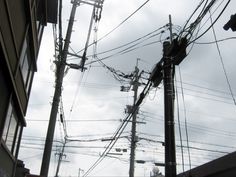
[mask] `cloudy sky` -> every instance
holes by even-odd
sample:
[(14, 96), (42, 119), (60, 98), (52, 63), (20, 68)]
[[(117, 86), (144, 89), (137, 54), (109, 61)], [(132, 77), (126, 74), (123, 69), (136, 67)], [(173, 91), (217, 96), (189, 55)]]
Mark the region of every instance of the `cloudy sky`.
[[(188, 55), (176, 70), (175, 84), (178, 95), (175, 102), (175, 106), (177, 169), (179, 173), (190, 168), (190, 163), (192, 168), (205, 163), (234, 151), (236, 144), (235, 116), (236, 108), (227, 82), (226, 75), (233, 93), (236, 93), (235, 71), (236, 57), (235, 39), (224, 40), (218, 43), (222, 58), (221, 59), (215, 43), (205, 44), (215, 41), (212, 28), (204, 36), (197, 40), (195, 44), (188, 46)], [(129, 80), (121, 82), (114, 78), (113, 74), (99, 63), (86, 64), (87, 70), (83, 73), (77, 70), (69, 69), (64, 78), (63, 91), (62, 97), (68, 135), (70, 139), (79, 140), (74, 142), (67, 142), (65, 150), (66, 159), (64, 158), (59, 172), (60, 176), (77, 176), (81, 168), (81, 176), (90, 168), (104, 150), (107, 143), (100, 139), (111, 137), (126, 116), (124, 110), (126, 106), (133, 103), (133, 91), (125, 92), (120, 92), (120, 85), (129, 86)], [(19, 158), (23, 160), (33, 174), (39, 174), (54, 88), (54, 41), (51, 23), (45, 29), (38, 61), (38, 70), (35, 76), (26, 118), (27, 126), (24, 130)], [(106, 51), (128, 43), (168, 24), (168, 15), (172, 14), (173, 32), (178, 34), (190, 16), (199, 4), (200, 0), (191, 1), (185, 0), (178, 1), (172, 0), (151, 0), (118, 28), (98, 43), (97, 48), (97, 53)], [(160, 142), (164, 140), (163, 93), (163, 87), (161, 83), (160, 88), (152, 88), (142, 104), (139, 112), (138, 119), (141, 123), (137, 125), (137, 135), (139, 139), (137, 145), (136, 160), (146, 160), (145, 164), (135, 164), (135, 176), (149, 176), (155, 162), (164, 162), (164, 148)], [(147, 72), (152, 71), (153, 67), (162, 58), (162, 43), (157, 41), (163, 41), (169, 37), (169, 32), (167, 28), (162, 29), (132, 44), (141, 43), (129, 49), (137, 48), (126, 53), (119, 52), (133, 45), (129, 45), (97, 56), (103, 58), (114, 55), (102, 61), (108, 66), (129, 75), (133, 72), (138, 58), (138, 68)], [(117, 149), (125, 150), (119, 155), (109, 154), (88, 176), (128, 176), (130, 147), (130, 127), (129, 123), (121, 137), (110, 152), (115, 154)], [(113, 0), (105, 0), (102, 13), (102, 17), (98, 27), (97, 38), (101, 38), (113, 29), (145, 2), (144, 0), (131, 0), (127, 1)], [(79, 52), (85, 45), (92, 7), (88, 5), (83, 4), (77, 8), (76, 18), (71, 41), (70, 52)], [(223, 26), (235, 12), (236, 1), (232, 1), (214, 26), (216, 36), (218, 40), (235, 37), (235, 32), (223, 30)], [(62, 124), (58, 120), (54, 137), (55, 141), (51, 158), (50, 176), (54, 176), (56, 170), (58, 155), (60, 151), (64, 135)], [(67, 26), (71, 5), (69, 1), (63, 1), (63, 34), (65, 34)], [(187, 122), (190, 156), (189, 162), (188, 149), (184, 147), (184, 163), (181, 159), (180, 136), (178, 122), (178, 116), (180, 121), (180, 128), (182, 136), (182, 143), (186, 147), (187, 143), (185, 119)], [(213, 22), (221, 11), (227, 2), (226, 0), (218, 0), (211, 10)], [(193, 34), (200, 35), (212, 24), (208, 13), (197, 28), (199, 32)], [(79, 63), (80, 59), (73, 57), (68, 57), (68, 63)], [(95, 38), (95, 31), (91, 32), (90, 44)], [(145, 83), (149, 74), (144, 74), (141, 82)], [(88, 49), (88, 55), (93, 55), (93, 46)], [(200, 12), (201, 8), (190, 21), (191, 24)], [(139, 86), (140, 93), (144, 86)], [(93, 60), (90, 56), (87, 63)], [(160, 167), (162, 174), (164, 169)]]

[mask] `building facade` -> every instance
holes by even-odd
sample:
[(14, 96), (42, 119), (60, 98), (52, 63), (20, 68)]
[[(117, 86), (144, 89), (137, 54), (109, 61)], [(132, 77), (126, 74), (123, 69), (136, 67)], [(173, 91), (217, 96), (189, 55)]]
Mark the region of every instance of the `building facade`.
[(57, 23), (57, 0), (0, 0), (0, 135), (1, 139), (0, 152), (0, 177), (14, 177), (17, 166), (17, 158), (23, 129), (26, 125), (25, 117), (30, 94), (31, 87), (34, 75), (34, 73), (37, 69), (36, 63), (44, 27), (49, 23)]

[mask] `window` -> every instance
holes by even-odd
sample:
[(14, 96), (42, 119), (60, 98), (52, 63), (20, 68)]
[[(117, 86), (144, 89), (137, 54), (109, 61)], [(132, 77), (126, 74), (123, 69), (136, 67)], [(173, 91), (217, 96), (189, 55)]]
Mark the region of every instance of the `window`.
[(19, 141), (19, 136), (21, 128), (21, 126), (20, 122), (19, 122), (12, 102), (10, 102), (7, 113), (4, 127), (3, 132), (2, 138), (10, 152), (14, 155), (16, 154), (17, 146), (17, 145)]
[(22, 76), (24, 83), (26, 83), (28, 73), (29, 67), (29, 61), (27, 49), (28, 49), (27, 36), (26, 39), (24, 41), (23, 46), (21, 52), (20, 61), (20, 65)]
[(17, 146), (19, 142), (22, 128), (22, 125), (21, 127), (19, 123), (19, 126), (16, 128), (18, 129), (16, 133), (15, 144), (15, 148), (13, 149), (13, 153), (16, 157), (17, 151)]
[(21, 63), (21, 66), (22, 76), (25, 84), (27, 80), (27, 77), (29, 69), (29, 63), (28, 59), (29, 61), (27, 53), (29, 52), (25, 52), (25, 55)]
[(29, 72), (26, 85), (26, 89), (27, 93), (29, 93), (31, 84), (32, 83), (33, 73), (34, 72), (33, 69), (33, 65), (32, 63), (29, 69)]
[(5, 142), (6, 142), (7, 147), (8, 147), (11, 151), (13, 147), (13, 143), (16, 130), (17, 126), (17, 122), (14, 112), (12, 112), (12, 115), (9, 123), (8, 130)]
[(37, 23), (37, 28), (38, 38), (39, 44), (41, 41), (43, 32), (44, 28), (44, 27), (41, 21), (39, 21), (35, 22)]
[(12, 111), (12, 104), (10, 104), (7, 112), (5, 123), (2, 137), (4, 141), (6, 141), (8, 132), (8, 129), (10, 122)]
[(20, 59), (20, 64), (21, 72), (25, 87), (27, 94), (29, 91), (29, 89), (32, 81), (33, 71), (33, 65), (31, 60), (30, 53), (28, 46), (27, 37), (26, 38), (23, 45)]

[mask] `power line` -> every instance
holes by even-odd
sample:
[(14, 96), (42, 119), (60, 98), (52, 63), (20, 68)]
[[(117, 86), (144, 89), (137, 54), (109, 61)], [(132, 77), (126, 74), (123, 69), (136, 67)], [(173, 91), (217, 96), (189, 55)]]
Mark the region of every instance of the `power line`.
[[(131, 52), (140, 48), (141, 48), (151, 45), (158, 43), (162, 42), (160, 41), (162, 40), (155, 40), (155, 41), (139, 46), (134, 48), (128, 47), (127, 48), (117, 52), (117, 53), (112, 54), (101, 58), (94, 61), (89, 62), (85, 65), (87, 65), (97, 62), (101, 61), (106, 60), (113, 57), (126, 54), (127, 53)], [(132, 47), (134, 47), (133, 45)]]
[[(103, 119), (105, 120), (101, 119), (72, 119), (70, 120), (66, 120), (67, 124), (69, 122), (112, 122), (117, 121), (121, 122), (123, 120), (119, 119)], [(27, 119), (27, 121), (38, 122), (44, 122), (49, 120), (43, 119)]]
[[(96, 41), (88, 45), (88, 47), (89, 47), (98, 42), (104, 39), (105, 38), (117, 29), (123, 24), (136, 13), (151, 0), (147, 0), (140, 6), (132, 13), (121, 22), (115, 27), (106, 34)], [(76, 53), (79, 53), (85, 49), (83, 49), (78, 52)]]
[[(213, 94), (208, 92), (196, 90), (191, 89), (182, 87), (184, 88), (184, 90), (196, 93), (199, 93), (203, 95), (206, 95), (218, 98), (223, 99), (233, 99), (228, 97), (227, 97)], [(179, 87), (177, 86), (177, 88), (181, 88)]]
[[(190, 42), (188, 43), (190, 44), (194, 42), (200, 38), (207, 33), (218, 20), (221, 16), (229, 4), (231, 0), (228, 0), (228, 1), (221, 12), (220, 13), (214, 21), (212, 21), (212, 24), (201, 34), (193, 40)], [(210, 9), (210, 8), (205, 12), (207, 13)]]
[(128, 123), (132, 116), (133, 116), (134, 112), (136, 112), (139, 106), (140, 105), (150, 89), (151, 86), (150, 81), (143, 90), (141, 94), (132, 111), (132, 113), (131, 113), (127, 116), (119, 127), (114, 134), (114, 135), (110, 142), (102, 154), (89, 169), (85, 172), (84, 177), (88, 176), (89, 172), (90, 174), (92, 170), (104, 159), (106, 154), (110, 152), (110, 151), (117, 141), (118, 139), (117, 137), (121, 136), (121, 135)]
[(227, 38), (218, 40), (206, 42), (195, 42), (195, 44), (201, 44), (199, 45), (209, 44), (213, 44), (226, 41), (236, 39), (236, 37), (229, 37)]
[[(232, 138), (234, 138), (234, 136), (236, 133), (236, 132), (231, 132), (227, 131), (214, 128), (201, 125), (194, 123), (188, 123), (188, 127), (192, 129), (197, 129), (202, 131), (203, 130), (207, 132), (205, 133), (211, 134), (209, 133), (219, 136), (226, 136)], [(146, 118), (156, 119), (161, 121), (165, 121), (162, 119), (157, 119), (155, 116), (155, 118), (151, 116), (145, 115)], [(159, 115), (154, 114), (154, 115), (160, 117), (164, 117)], [(181, 124), (183, 127), (185, 123), (183, 122)]]
[[(220, 59), (222, 67), (226, 80), (229, 90), (231, 94), (232, 99), (234, 103), (234, 105), (236, 105), (236, 101), (234, 97), (231, 85), (227, 74), (223, 59), (218, 43), (219, 42), (214, 43), (216, 44), (217, 49)], [(212, 29), (215, 41), (217, 41), (216, 33), (214, 27), (212, 20), (211, 12), (209, 12), (210, 14), (210, 18), (212, 26)]]
[[(143, 36), (129, 42), (113, 48), (108, 50), (103, 51), (96, 54), (97, 55), (105, 54), (106, 53), (119, 49), (134, 43), (139, 41), (143, 39), (144, 39), (142, 42), (138, 42), (140, 43), (144, 42), (144, 41), (152, 38), (160, 34), (165, 32), (164, 30), (157, 34), (156, 34), (152, 35), (152, 34), (166, 27), (166, 25), (164, 26), (159, 28), (154, 30), (155, 31), (150, 32), (147, 34)], [(148, 39), (145, 39), (146, 37)], [(152, 36), (150, 36), (151, 34)]]
[[(219, 144), (207, 142), (196, 141), (192, 141), (192, 140), (188, 142), (191, 144), (203, 145), (210, 146), (214, 146), (218, 148), (222, 148), (235, 149), (236, 147), (235, 146), (231, 146)], [(151, 136), (153, 140), (153, 137), (157, 137), (158, 136), (163, 138), (165, 136), (157, 135), (149, 135), (147, 136)], [(146, 134), (144, 133), (139, 133), (144, 135)], [(182, 141), (180, 140), (176, 139), (178, 140), (176, 141)], [(181, 140), (184, 141), (188, 141), (186, 140)]]
[[(216, 92), (222, 94), (231, 95), (231, 94), (225, 91), (220, 90), (207, 87), (195, 84), (186, 82), (182, 82), (183, 85), (187, 85), (195, 87), (202, 89), (207, 90), (214, 92)], [(182, 87), (185, 89), (186, 89), (186, 87)], [(181, 81), (176, 81), (179, 82)]]
[[(180, 141), (181, 151), (182, 168), (183, 172), (185, 171), (184, 166), (184, 162), (185, 164), (184, 159), (183, 144), (182, 137), (182, 133), (180, 125), (180, 114), (179, 105), (179, 101), (177, 87), (175, 88), (176, 94), (177, 109), (178, 126), (179, 134)], [(175, 86), (176, 84), (176, 75), (175, 77)]]
[[(223, 154), (228, 154), (229, 152), (228, 151), (224, 151), (211, 149), (197, 147), (191, 146), (183, 146), (183, 148), (185, 148), (189, 149), (187, 148), (191, 149), (196, 150), (209, 152), (213, 152)], [(164, 144), (164, 141), (158, 141), (151, 139), (143, 138), (144, 140), (152, 142)], [(180, 145), (176, 145), (176, 147), (182, 147)]]
[(180, 67), (178, 68), (179, 70), (179, 74), (181, 86), (181, 91), (183, 104), (184, 114), (184, 124), (186, 137), (188, 150), (188, 156), (190, 171), (191, 169), (191, 158), (189, 146), (189, 137), (188, 130), (187, 119), (187, 115), (185, 101), (184, 92), (182, 83), (182, 79)]

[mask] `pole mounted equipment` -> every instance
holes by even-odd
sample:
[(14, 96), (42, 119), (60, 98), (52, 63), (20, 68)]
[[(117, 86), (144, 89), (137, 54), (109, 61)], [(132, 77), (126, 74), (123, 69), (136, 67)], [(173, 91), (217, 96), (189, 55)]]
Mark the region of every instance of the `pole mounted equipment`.
[(223, 30), (227, 30), (225, 31), (229, 30), (230, 27), (232, 31), (236, 31), (236, 14), (232, 15), (231, 16), (231, 17), (229, 21), (225, 24), (223, 28), (225, 29)]
[(166, 56), (168, 57), (172, 57), (173, 63), (175, 65), (179, 65), (187, 55), (186, 53), (186, 49), (188, 44), (188, 40), (184, 37), (185, 38), (182, 38), (178, 40), (178, 38), (173, 39), (172, 43), (167, 47)]
[[(176, 38), (171, 41), (173, 42), (167, 45), (169, 46), (165, 46), (165, 56), (167, 57), (172, 57), (171, 64), (178, 65), (182, 62), (187, 55), (186, 53), (186, 49), (188, 44), (188, 40), (184, 37), (180, 39)], [(153, 84), (154, 87), (158, 87), (162, 81), (163, 79), (163, 59), (165, 58), (162, 58), (155, 66), (150, 75), (149, 79)]]

